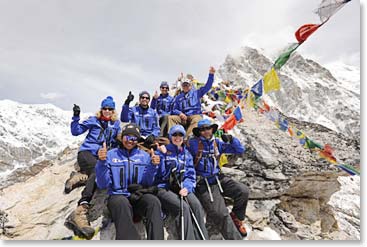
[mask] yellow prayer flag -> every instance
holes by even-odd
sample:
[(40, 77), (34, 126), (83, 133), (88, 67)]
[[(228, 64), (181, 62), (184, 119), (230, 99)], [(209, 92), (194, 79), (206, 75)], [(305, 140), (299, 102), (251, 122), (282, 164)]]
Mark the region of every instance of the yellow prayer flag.
[(253, 92), (251, 91), (249, 91), (246, 99), (246, 104), (249, 109), (252, 108), (254, 108), (255, 104), (255, 96)]
[(263, 80), (264, 84), (264, 92), (267, 93), (271, 91), (279, 90), (280, 88), (280, 81), (278, 76), (274, 68), (272, 68), (271, 71), (267, 72), (264, 76)]

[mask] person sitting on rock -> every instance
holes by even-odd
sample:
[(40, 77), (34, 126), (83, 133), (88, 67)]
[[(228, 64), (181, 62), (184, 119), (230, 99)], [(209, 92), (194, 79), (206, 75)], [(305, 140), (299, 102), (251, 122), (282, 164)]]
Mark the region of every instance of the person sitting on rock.
[(129, 106), (130, 102), (134, 99), (134, 95), (130, 91), (128, 96), (122, 108), (121, 115), (120, 117), (122, 122), (127, 122), (134, 123), (140, 127), (141, 131), (141, 135), (144, 140), (145, 145), (148, 149), (153, 144), (156, 138), (160, 136), (160, 129), (158, 121), (158, 116), (157, 112), (153, 109), (149, 107), (150, 95), (147, 91), (140, 92), (139, 97), (139, 105), (130, 108)]
[(104, 147), (98, 151), (98, 155), (99, 159), (96, 166), (96, 182), (99, 189), (107, 189), (109, 195), (107, 205), (116, 229), (116, 240), (131, 240), (140, 239), (140, 235), (133, 222), (133, 216), (136, 215), (145, 219), (145, 223), (148, 240), (163, 240), (164, 238), (162, 213), (160, 201), (155, 195), (157, 188), (150, 190), (146, 188), (152, 186), (154, 177), (157, 171), (158, 166), (161, 158), (152, 151), (151, 158), (148, 153), (137, 148), (137, 143), (140, 136), (140, 130), (137, 125), (130, 123), (123, 127), (121, 135), (121, 143), (119, 147), (109, 151)]
[(192, 86), (192, 82), (187, 77), (183, 77), (181, 80), (182, 91), (175, 99), (172, 112), (169, 118), (169, 129), (176, 124), (180, 124), (186, 127), (187, 131), (187, 136), (190, 136), (194, 127), (196, 127), (198, 122), (202, 119), (201, 99), (211, 88), (213, 84), (214, 80), (215, 69), (212, 67), (210, 67), (208, 80), (204, 86), (198, 89), (194, 89)]
[[(248, 235), (243, 221), (245, 216), (249, 193), (247, 186), (228, 177), (221, 172), (218, 164), (221, 153), (242, 154), (245, 150), (238, 139), (226, 133), (222, 135), (222, 141), (214, 137), (213, 132), (214, 134), (219, 126), (211, 123), (209, 119), (204, 119), (199, 121), (198, 126), (193, 129), (194, 137), (190, 138), (188, 144), (188, 148), (194, 159), (194, 164), (198, 180), (196, 190), (196, 194), (203, 206), (207, 214), (207, 218), (211, 218), (219, 229), (225, 239), (239, 240)], [(234, 203), (231, 214), (229, 214), (223, 196), (232, 198)]]
[[(89, 131), (84, 141), (80, 147), (77, 157), (77, 161), (82, 174), (78, 177), (86, 176), (88, 177), (85, 188), (82, 192), (82, 196), (78, 203), (76, 210), (71, 213), (66, 219), (65, 226), (82, 234), (89, 240), (93, 237), (95, 230), (91, 227), (87, 217), (90, 202), (96, 189), (95, 178), (95, 166), (97, 162), (98, 155), (97, 152), (101, 148), (103, 143), (106, 143), (108, 149), (116, 147), (117, 143), (116, 139), (117, 135), (120, 130), (120, 122), (115, 111), (115, 103), (112, 97), (110, 95), (101, 102), (101, 107), (96, 116), (92, 116), (81, 123), (79, 123), (80, 117), (80, 108), (78, 105), (74, 105), (73, 110), (74, 115), (71, 124), (71, 132), (73, 136), (77, 136)], [(65, 188), (65, 192), (68, 193), (77, 186), (81, 179), (73, 175), (66, 183)]]
[(156, 93), (155, 91), (150, 107), (155, 110), (157, 111), (159, 118), (159, 123), (160, 127), (161, 135), (167, 137), (168, 127), (168, 117), (171, 113), (173, 101), (173, 97), (169, 95), (169, 86), (167, 82), (163, 81), (160, 86), (161, 93), (159, 96), (157, 91)]
[[(163, 211), (174, 216), (178, 235), (182, 240), (181, 231), (181, 224), (182, 224), (180, 216), (180, 196), (183, 201), (184, 227), (184, 240), (203, 239), (208, 239), (208, 235), (204, 220), (204, 209), (195, 195), (194, 191), (196, 184), (196, 176), (192, 156), (183, 143), (186, 132), (183, 126), (179, 125), (174, 125), (169, 131), (169, 138), (171, 143), (166, 146), (159, 146), (159, 153), (161, 162), (158, 169), (154, 182), (159, 188), (157, 195), (161, 202)], [(193, 222), (190, 213), (191, 209), (197, 222)]]

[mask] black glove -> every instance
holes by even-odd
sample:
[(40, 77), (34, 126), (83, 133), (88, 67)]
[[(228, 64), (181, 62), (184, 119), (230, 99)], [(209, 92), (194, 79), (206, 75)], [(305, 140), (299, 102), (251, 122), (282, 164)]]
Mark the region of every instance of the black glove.
[(75, 117), (79, 117), (80, 115), (80, 107), (78, 105), (74, 104), (73, 111), (73, 113)]
[(223, 133), (221, 137), (222, 139), (225, 143), (231, 143), (233, 139), (233, 136), (229, 134), (224, 133), (224, 135)]
[(127, 99), (126, 99), (124, 104), (129, 105), (132, 100), (133, 102), (134, 96), (131, 92), (132, 91), (129, 91), (129, 95), (127, 97)]
[(147, 136), (145, 140), (145, 144), (149, 147), (154, 143), (155, 137), (154, 135), (151, 135)]

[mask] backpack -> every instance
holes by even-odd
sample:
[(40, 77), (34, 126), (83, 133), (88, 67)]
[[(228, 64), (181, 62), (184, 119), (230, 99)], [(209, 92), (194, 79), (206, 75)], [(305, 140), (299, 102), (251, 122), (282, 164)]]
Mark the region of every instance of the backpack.
[[(204, 149), (204, 145), (199, 137), (192, 137), (198, 139), (198, 146), (197, 155), (195, 157), (194, 163), (194, 167), (196, 168), (202, 157), (202, 154)], [(214, 151), (215, 159), (217, 160), (219, 159), (220, 155), (217, 142), (215, 138), (214, 140)], [(187, 146), (189, 146), (189, 142), (187, 142)]]

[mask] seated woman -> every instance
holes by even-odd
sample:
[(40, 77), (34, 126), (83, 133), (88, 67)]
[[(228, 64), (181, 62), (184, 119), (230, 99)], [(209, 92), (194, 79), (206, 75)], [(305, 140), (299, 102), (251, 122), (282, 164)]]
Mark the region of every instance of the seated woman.
[(160, 156), (160, 164), (153, 183), (158, 186), (158, 197), (161, 202), (164, 211), (175, 216), (175, 220), (178, 234), (181, 239), (190, 240), (199, 239), (208, 239), (208, 235), (204, 220), (204, 211), (202, 206), (196, 197), (194, 191), (196, 184), (196, 176), (192, 156), (183, 144), (186, 133), (182, 125), (174, 125), (169, 131), (169, 138), (171, 143), (166, 146), (160, 146), (158, 153)]

